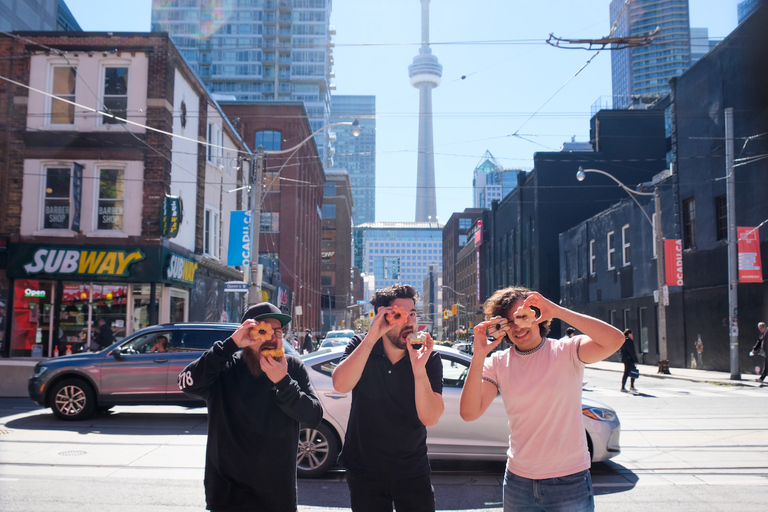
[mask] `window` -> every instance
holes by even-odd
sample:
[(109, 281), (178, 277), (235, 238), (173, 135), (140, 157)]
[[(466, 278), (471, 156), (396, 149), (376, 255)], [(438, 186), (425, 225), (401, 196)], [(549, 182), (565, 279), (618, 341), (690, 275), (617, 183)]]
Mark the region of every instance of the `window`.
[(57, 66), (53, 68), (53, 81), (51, 91), (54, 96), (51, 100), (50, 124), (74, 124), (74, 105), (57, 100), (56, 98), (73, 102), (75, 101), (76, 74), (75, 68), (68, 66)]
[(336, 196), (337, 194), (337, 184), (334, 182), (326, 182), (324, 186), (324, 195), (325, 197)]
[(631, 329), (630, 309), (624, 309), (623, 312), (623, 321), (624, 329)]
[(261, 232), (279, 232), (279, 212), (260, 212), (260, 226), (259, 228)]
[(596, 275), (596, 258), (595, 245), (595, 241), (593, 238), (589, 243), (589, 251), (590, 271), (590, 275)]
[(656, 243), (657, 239), (656, 230), (656, 213), (653, 213), (651, 217), (652, 221), (652, 241), (653, 243), (651, 244), (652, 248), (652, 258), (656, 258), (657, 254), (657, 247)]
[(219, 257), (219, 212), (212, 208), (206, 207), (204, 217), (204, 253), (215, 257)]
[(263, 192), (280, 192), (280, 178), (278, 172), (263, 172)]
[(207, 141), (207, 161), (215, 165), (220, 164), (223, 157), (223, 133), (215, 123), (208, 123)]
[(260, 131), (255, 134), (255, 147), (263, 146), (264, 150), (271, 151), (281, 150), (281, 132), (265, 130), (266, 131)]
[(459, 229), (470, 229), (472, 224), (472, 220), (469, 218), (460, 218), (459, 221)]
[(612, 231), (607, 234), (607, 252), (608, 270), (612, 270), (615, 269), (615, 235), (613, 231)]
[(694, 198), (688, 198), (683, 201), (683, 249), (690, 249), (695, 247), (695, 203)]
[[(127, 116), (127, 95), (128, 67), (105, 67), (103, 104), (105, 111), (124, 120)], [(124, 122), (108, 116), (103, 116), (101, 121), (105, 124), (115, 124)]]
[(726, 196), (725, 194), (715, 198), (716, 216), (716, 238), (718, 241), (723, 240), (727, 240), (728, 236), (727, 202)]
[(631, 264), (630, 255), (630, 233), (629, 224), (622, 226), (622, 246), (623, 266), (627, 266)]
[(100, 174), (98, 203), (97, 230), (123, 230), (124, 208), (124, 169), (101, 169)]
[(458, 243), (459, 247), (464, 247), (467, 243), (467, 235), (463, 234), (465, 235), (459, 235), (458, 238)]
[(71, 197), (70, 199), (71, 181), (71, 168), (46, 168), (46, 183), (44, 203), (44, 216), (43, 229), (69, 229)]
[(331, 218), (336, 218), (336, 204), (324, 204), (322, 207), (322, 218), (333, 219)]
[(609, 313), (609, 323), (613, 326), (617, 328), (619, 328), (618, 323), (618, 312), (615, 310), (610, 310)]
[(374, 263), (374, 276), (378, 279), (400, 279), (400, 257), (394, 256), (376, 256)]

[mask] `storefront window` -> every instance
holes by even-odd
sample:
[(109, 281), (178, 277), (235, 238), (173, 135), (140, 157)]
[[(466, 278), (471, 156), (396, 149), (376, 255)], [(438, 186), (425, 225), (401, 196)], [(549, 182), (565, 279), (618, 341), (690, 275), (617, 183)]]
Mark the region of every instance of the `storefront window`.
[(110, 326), (114, 340), (118, 341), (127, 336), (126, 323), (128, 299), (128, 288), (126, 285), (106, 284), (97, 284), (93, 284), (92, 311), (93, 322), (95, 326), (101, 318), (105, 319), (106, 324)]
[(16, 280), (14, 288), (14, 302), (13, 321), (9, 356), (14, 357), (29, 357), (34, 355), (38, 357), (49, 354), (48, 340), (52, 325), (51, 311), (55, 289), (55, 282), (31, 280)]
[(70, 207), (70, 174), (71, 170), (68, 168), (46, 168), (46, 183), (44, 207), (44, 229), (69, 229)]
[(187, 318), (187, 314), (188, 292), (183, 290), (172, 288), (170, 292), (170, 322), (185, 322)]

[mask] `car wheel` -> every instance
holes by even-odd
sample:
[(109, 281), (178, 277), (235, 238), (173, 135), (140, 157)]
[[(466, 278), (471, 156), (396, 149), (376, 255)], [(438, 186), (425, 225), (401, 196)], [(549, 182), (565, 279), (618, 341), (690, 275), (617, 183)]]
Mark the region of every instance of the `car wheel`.
[(592, 440), (588, 432), (586, 435), (588, 446), (588, 450), (590, 458), (590, 461), (593, 461), (594, 457), (594, 449)]
[(324, 474), (337, 460), (339, 451), (336, 436), (331, 427), (327, 423), (322, 423), (316, 428), (311, 428), (304, 425), (300, 426), (297, 460), (297, 474), (302, 477), (318, 477)]
[(90, 386), (82, 380), (78, 379), (67, 379), (60, 382), (53, 388), (51, 398), (51, 405), (53, 412), (59, 419), (76, 421), (85, 419), (93, 412), (95, 405), (94, 394)]

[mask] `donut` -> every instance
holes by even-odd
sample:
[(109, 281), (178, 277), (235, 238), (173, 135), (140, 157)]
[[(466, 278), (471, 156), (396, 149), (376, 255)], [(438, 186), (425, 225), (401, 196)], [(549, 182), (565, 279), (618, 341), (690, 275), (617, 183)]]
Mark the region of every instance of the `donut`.
[(530, 328), (536, 318), (536, 315), (533, 309), (529, 307), (525, 308), (521, 306), (516, 311), (514, 315), (514, 322), (518, 327), (523, 328)]
[(266, 356), (270, 356), (277, 360), (278, 360), (284, 356), (284, 351), (282, 347), (278, 347), (280, 348), (272, 349), (268, 349), (262, 350), (262, 354)]
[(416, 348), (420, 348), (421, 345), (427, 341), (427, 333), (421, 331), (417, 333), (410, 333), (408, 336), (408, 341)]
[(394, 306), (392, 312), (385, 315), (388, 322), (392, 325), (399, 325), (407, 323), (408, 317), (406, 310), (398, 306)]
[(490, 319), (490, 324), (486, 332), (488, 338), (496, 339), (505, 336), (509, 328), (508, 320), (500, 316), (497, 316)]
[(262, 342), (270, 340), (274, 334), (274, 330), (271, 325), (267, 323), (262, 321), (250, 330), (250, 335), (253, 340)]

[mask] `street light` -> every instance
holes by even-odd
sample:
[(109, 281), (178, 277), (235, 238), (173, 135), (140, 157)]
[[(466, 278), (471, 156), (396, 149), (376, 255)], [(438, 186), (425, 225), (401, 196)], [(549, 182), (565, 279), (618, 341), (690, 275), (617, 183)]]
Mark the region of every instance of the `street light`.
[[(326, 125), (315, 131), (299, 143), (290, 148), (282, 150), (265, 150), (260, 144), (255, 154), (256, 164), (252, 170), (252, 174), (250, 198), (253, 229), (252, 233), (251, 262), (248, 299), (249, 305), (257, 304), (260, 300), (260, 296), (257, 297), (259, 289), (258, 270), (260, 215), (261, 197), (260, 192), (263, 173), (264, 160), (266, 156), (277, 155), (295, 152), (319, 133), (335, 126), (351, 126), (350, 132), (355, 137), (359, 136), (362, 131), (359, 123), (356, 118), (353, 122), (339, 122)], [(283, 165), (294, 155), (291, 154)]]
[[(660, 191), (658, 185), (653, 193), (636, 191), (629, 188), (612, 175), (604, 171), (595, 169), (584, 169), (580, 166), (577, 175), (578, 181), (583, 181), (587, 172), (599, 173), (612, 179), (635, 201), (655, 232), (655, 242), (657, 262), (658, 316), (659, 321), (658, 330), (660, 359), (658, 365), (658, 373), (669, 374), (669, 364), (667, 354), (667, 340), (666, 317), (664, 300), (665, 278), (664, 252), (661, 216)], [(655, 214), (655, 224), (651, 219), (637, 200), (636, 195), (654, 196)]]

